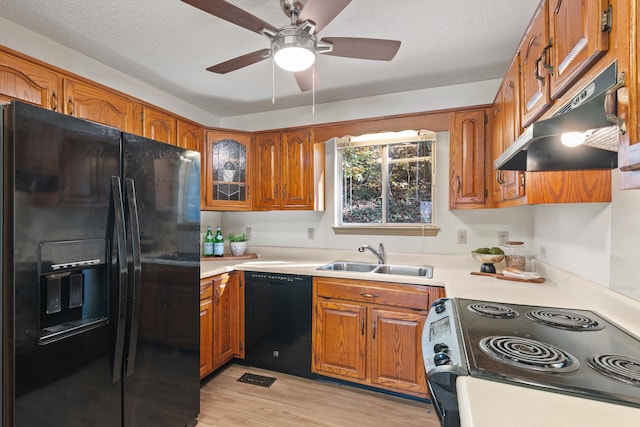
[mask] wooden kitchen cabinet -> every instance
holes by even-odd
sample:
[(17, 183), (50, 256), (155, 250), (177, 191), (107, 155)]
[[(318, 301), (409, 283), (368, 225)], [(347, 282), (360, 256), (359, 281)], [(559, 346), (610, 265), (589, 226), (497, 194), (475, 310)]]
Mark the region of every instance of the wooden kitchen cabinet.
[(240, 290), (240, 274), (235, 272), (221, 274), (201, 280), (200, 287), (200, 378), (207, 376), (226, 363), (234, 357), (243, 357), (243, 336), (241, 324), (243, 317), (244, 302)]
[(177, 145), (182, 148), (200, 152), (202, 155), (204, 148), (204, 127), (196, 123), (185, 120), (179, 119), (177, 121)]
[(556, 99), (561, 95), (588, 69), (608, 50), (612, 16), (608, 0), (549, 0), (548, 10), (551, 47), (549, 51), (550, 56), (548, 63), (552, 69), (548, 70), (550, 76), (550, 94), (552, 99)]
[(202, 379), (213, 371), (213, 322), (212, 299), (212, 293), (213, 283), (210, 278), (200, 280), (200, 378)]
[(147, 138), (173, 145), (177, 145), (177, 118), (169, 113), (147, 106), (142, 106), (142, 116), (143, 136)]
[[(516, 57), (507, 72), (500, 87), (494, 103), (494, 118), (491, 147), (492, 147), (491, 167), (493, 171), (493, 163), (516, 139), (521, 133), (519, 109), (519, 85), (518, 58)], [(493, 200), (498, 207), (524, 203), (525, 187), (524, 171), (495, 171), (493, 183)]]
[(485, 182), (486, 169), (485, 158), (486, 151), (485, 140), (485, 128), (487, 121), (487, 116), (484, 109), (452, 112), (450, 135), (450, 165), (449, 188), (449, 209), (483, 208), (487, 206), (488, 193)]
[(520, 108), (522, 123), (522, 127), (526, 127), (542, 115), (551, 104), (550, 89), (548, 70), (548, 62), (550, 43), (548, 23), (548, 0), (542, 0), (539, 5), (532, 19), (519, 48), (520, 80), (521, 89)]
[(60, 111), (60, 79), (58, 74), (54, 71), (26, 60), (7, 52), (0, 50), (0, 104), (4, 103), (8, 103), (12, 100), (18, 100), (55, 111)]
[(431, 302), (444, 295), (443, 288), (413, 285), (316, 277), (314, 283), (313, 361), (311, 366), (314, 373), (383, 389), (426, 398), (428, 393), (421, 348), (421, 333)]
[(114, 127), (133, 134), (141, 135), (141, 125), (138, 104), (127, 98), (93, 84), (71, 78), (65, 77), (63, 81), (63, 96), (61, 102), (61, 110), (66, 114)]
[(252, 206), (251, 193), (252, 171), (250, 167), (252, 153), (250, 143), (251, 139), (249, 132), (230, 131), (215, 129), (206, 129), (205, 151), (202, 168), (205, 182), (201, 189), (204, 194), (203, 209), (238, 211), (250, 210)]
[(324, 186), (321, 180), (324, 168), (324, 144), (313, 144), (312, 133), (310, 129), (294, 129), (285, 131), (259, 132), (254, 135), (256, 189), (255, 196), (255, 207), (259, 210), (323, 210)]

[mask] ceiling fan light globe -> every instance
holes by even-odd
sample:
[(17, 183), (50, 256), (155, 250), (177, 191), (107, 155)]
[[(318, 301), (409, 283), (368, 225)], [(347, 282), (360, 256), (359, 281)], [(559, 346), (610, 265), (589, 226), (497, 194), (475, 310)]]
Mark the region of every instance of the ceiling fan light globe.
[(274, 60), (279, 67), (287, 71), (296, 72), (304, 70), (312, 66), (315, 61), (315, 53), (308, 49), (303, 47), (293, 46), (284, 46), (274, 52)]

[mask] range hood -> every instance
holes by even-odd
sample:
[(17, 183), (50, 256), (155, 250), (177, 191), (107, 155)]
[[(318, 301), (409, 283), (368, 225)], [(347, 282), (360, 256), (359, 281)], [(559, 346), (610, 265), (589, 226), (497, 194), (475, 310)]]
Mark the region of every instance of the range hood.
[[(619, 86), (617, 76), (617, 65), (615, 61), (550, 118), (538, 121), (527, 127), (524, 131), (506, 151), (495, 160), (494, 165), (495, 170), (544, 171), (591, 169), (612, 169), (617, 167), (620, 124), (615, 116), (616, 96), (615, 87)], [(564, 132), (584, 132), (591, 131), (584, 144), (574, 147), (567, 147), (559, 140)], [(610, 115), (605, 112), (605, 101), (613, 111)]]

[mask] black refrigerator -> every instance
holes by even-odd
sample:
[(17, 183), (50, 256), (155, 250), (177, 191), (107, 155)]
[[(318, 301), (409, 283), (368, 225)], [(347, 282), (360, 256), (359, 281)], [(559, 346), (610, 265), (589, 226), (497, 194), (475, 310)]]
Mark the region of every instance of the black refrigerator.
[(1, 265), (2, 277), (2, 422), (5, 427), (59, 426), (72, 427), (157, 426), (181, 427), (195, 425), (199, 410), (199, 324), (200, 158), (199, 153), (121, 132), (117, 129), (17, 102), (2, 107), (0, 141), (2, 153)]

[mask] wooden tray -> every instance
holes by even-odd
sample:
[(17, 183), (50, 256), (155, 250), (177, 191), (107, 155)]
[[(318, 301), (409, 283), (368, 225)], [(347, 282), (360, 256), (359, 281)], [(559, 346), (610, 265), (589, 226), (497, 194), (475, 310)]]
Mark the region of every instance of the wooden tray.
[(472, 275), (491, 276), (501, 280), (506, 280), (519, 282), (534, 283), (544, 283), (545, 281), (544, 277), (533, 279), (524, 279), (515, 277), (507, 276), (503, 274), (494, 273), (476, 272), (471, 272)]

